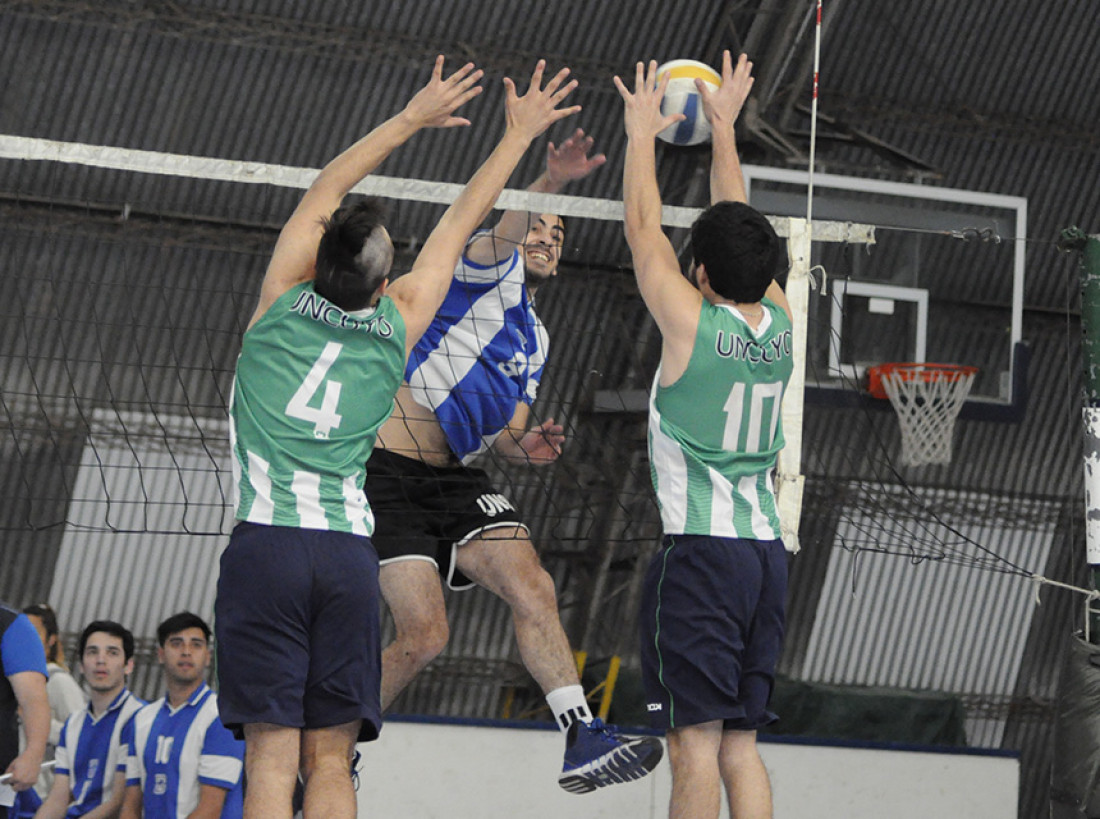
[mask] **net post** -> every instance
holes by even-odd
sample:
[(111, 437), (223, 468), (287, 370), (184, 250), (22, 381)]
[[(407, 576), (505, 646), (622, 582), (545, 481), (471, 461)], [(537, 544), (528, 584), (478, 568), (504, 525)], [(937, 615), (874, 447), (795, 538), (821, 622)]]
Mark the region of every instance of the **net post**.
[(806, 219), (787, 218), (789, 270), (785, 294), (791, 309), (793, 324), (791, 353), (793, 368), (782, 403), (782, 421), (785, 444), (778, 457), (777, 504), (783, 541), (788, 551), (797, 552), (800, 548), (798, 537), (805, 477), (801, 473), (803, 419), (809, 288), (809, 275), (812, 241), (810, 224)]
[[(1090, 568), (1090, 582), (1093, 590), (1100, 589), (1100, 237), (1086, 235), (1074, 229), (1063, 232), (1063, 240), (1070, 240), (1081, 252), (1080, 261), (1081, 316), (1083, 338), (1082, 353), (1084, 372), (1084, 390), (1082, 416), (1084, 433), (1084, 483), (1085, 507), (1086, 558)], [(1087, 604), (1086, 633), (1091, 643), (1100, 645), (1100, 607), (1093, 598)]]

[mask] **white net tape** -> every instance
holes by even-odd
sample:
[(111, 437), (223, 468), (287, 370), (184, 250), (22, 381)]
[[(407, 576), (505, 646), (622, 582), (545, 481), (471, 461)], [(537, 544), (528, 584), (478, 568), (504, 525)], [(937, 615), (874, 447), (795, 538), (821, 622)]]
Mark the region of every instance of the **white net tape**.
[(908, 466), (951, 463), (953, 436), (955, 421), (968, 395), (977, 370), (972, 368), (914, 365), (906, 365), (882, 372), (882, 385), (898, 415), (902, 440), (901, 463)]

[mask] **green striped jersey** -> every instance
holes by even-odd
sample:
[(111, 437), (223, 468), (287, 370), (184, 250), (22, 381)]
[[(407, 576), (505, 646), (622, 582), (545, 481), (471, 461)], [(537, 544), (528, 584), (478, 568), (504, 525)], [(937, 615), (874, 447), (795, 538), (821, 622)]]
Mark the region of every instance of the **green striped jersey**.
[(710, 304), (704, 300), (690, 361), (684, 374), (672, 385), (661, 388), (659, 370), (651, 393), (648, 437), (651, 473), (666, 534), (695, 534), (763, 540), (780, 538), (772, 472), (783, 441), (779, 410), (783, 392), (792, 370), (790, 321), (785, 311), (769, 299), (762, 302), (766, 314), (755, 332), (732, 306)]
[(393, 300), (384, 296), (374, 308), (346, 313), (315, 293), (310, 282), (289, 289), (244, 335), (230, 403), (230, 440), (233, 456), (237, 519), (263, 524), (349, 532), (366, 536), (372, 535), (374, 523), (363, 489), (366, 464), (381, 425), (390, 415), (405, 363), (405, 324)]

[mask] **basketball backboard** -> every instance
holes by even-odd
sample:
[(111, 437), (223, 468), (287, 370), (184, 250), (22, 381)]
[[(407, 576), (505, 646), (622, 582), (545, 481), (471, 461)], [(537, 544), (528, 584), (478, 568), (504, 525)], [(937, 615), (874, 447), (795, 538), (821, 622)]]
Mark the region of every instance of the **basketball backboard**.
[[(1027, 203), (1026, 198), (827, 174), (814, 174), (814, 220), (848, 221), (876, 225), (876, 244), (867, 246), (814, 243), (812, 262), (817, 288), (810, 296), (806, 376), (808, 401), (843, 402), (865, 391), (867, 367), (893, 361), (970, 365), (979, 367), (963, 416), (1012, 418), (1022, 408), (1026, 355), (1021, 345), (1024, 283), (1024, 245), (1016, 239), (1026, 237)], [(744, 169), (751, 204), (768, 215), (806, 217), (807, 172), (748, 165)]]

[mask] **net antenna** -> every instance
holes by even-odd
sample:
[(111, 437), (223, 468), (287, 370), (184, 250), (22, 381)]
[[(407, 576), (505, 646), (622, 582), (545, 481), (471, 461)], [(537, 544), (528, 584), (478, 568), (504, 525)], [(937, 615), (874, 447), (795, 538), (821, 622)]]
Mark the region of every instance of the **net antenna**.
[(889, 399), (898, 416), (902, 445), (899, 461), (904, 465), (915, 466), (950, 463), (952, 456), (954, 426), (958, 415), (968, 396), (978, 370), (975, 366), (929, 363), (885, 363), (868, 368), (869, 392), (878, 399)]

